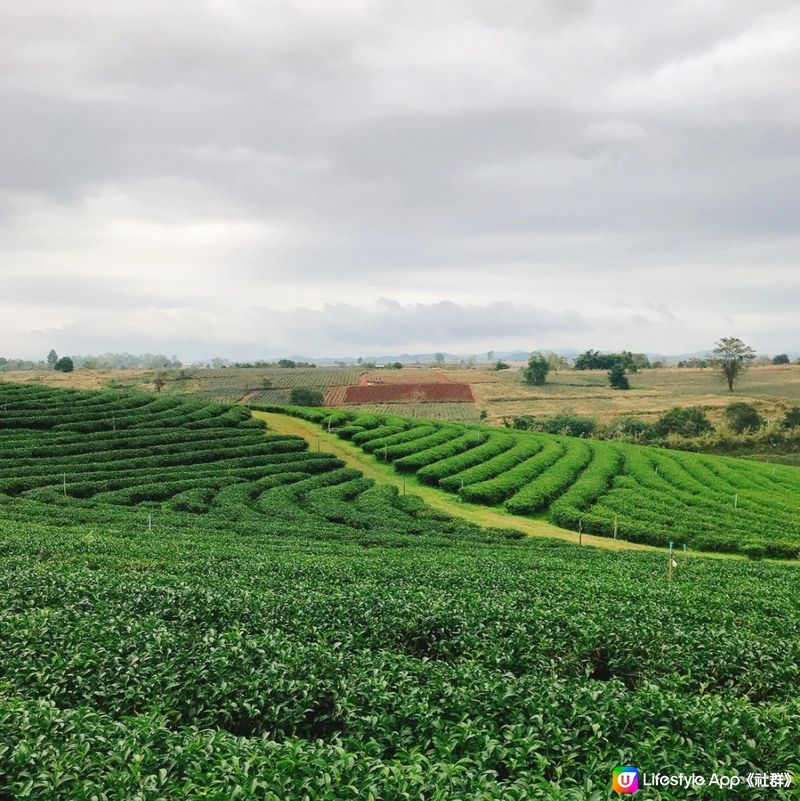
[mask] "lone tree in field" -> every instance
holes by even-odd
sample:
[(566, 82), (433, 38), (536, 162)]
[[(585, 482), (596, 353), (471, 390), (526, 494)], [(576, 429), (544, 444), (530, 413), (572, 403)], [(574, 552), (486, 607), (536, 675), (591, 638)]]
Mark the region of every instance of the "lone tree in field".
[(626, 390), (630, 389), (629, 381), (626, 375), (624, 366), (620, 363), (616, 363), (608, 372), (609, 384), (613, 389)]
[(153, 378), (152, 382), (157, 394), (160, 394), (162, 390), (166, 383), (166, 373), (159, 373)]
[(723, 337), (717, 343), (713, 351), (715, 363), (720, 369), (727, 383), (730, 392), (733, 392), (734, 383), (747, 369), (756, 356), (755, 351), (736, 337)]
[(54, 370), (56, 363), (60, 360), (55, 350), (51, 349), (47, 356), (46, 362), (47, 360), (48, 369)]
[(528, 365), (523, 371), (523, 379), (526, 383), (531, 385), (540, 386), (545, 384), (550, 367), (547, 359), (539, 352), (533, 352), (529, 358)]
[(69, 357), (63, 357), (56, 360), (53, 366), (53, 370), (60, 371), (66, 373), (72, 372), (74, 369), (74, 365), (73, 360)]
[(444, 354), (439, 352), (435, 354), (435, 359), (436, 363), (440, 366), (444, 364), (445, 360)]

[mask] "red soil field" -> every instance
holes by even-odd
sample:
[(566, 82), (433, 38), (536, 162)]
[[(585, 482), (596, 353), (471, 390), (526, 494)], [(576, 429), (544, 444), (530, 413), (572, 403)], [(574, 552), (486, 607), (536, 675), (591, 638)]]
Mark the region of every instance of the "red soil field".
[(429, 383), (394, 383), (348, 386), (345, 391), (344, 404), (379, 403), (404, 402), (475, 402), (470, 386), (464, 383)]

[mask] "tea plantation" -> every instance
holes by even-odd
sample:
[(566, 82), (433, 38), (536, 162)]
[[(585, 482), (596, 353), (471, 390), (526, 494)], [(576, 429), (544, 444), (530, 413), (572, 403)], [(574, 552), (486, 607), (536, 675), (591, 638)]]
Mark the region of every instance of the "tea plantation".
[(800, 471), (794, 467), (626, 444), (453, 423), (448, 424), (371, 414), (349, 414), (341, 411), (276, 407), (272, 410), (287, 412), (334, 427), (340, 437), (350, 439), (364, 450), (392, 462), (397, 470), (414, 473), (419, 480), (459, 494), (464, 502), (492, 505), (503, 504), (510, 513), (525, 515), (546, 513), (553, 523), (565, 528), (620, 538), (660, 546), (672, 540), (698, 550), (745, 553), (749, 555), (796, 559), (800, 554)]
[[(242, 408), (141, 394), (87, 393), (0, 384), (0, 798), (118, 801), (169, 799), (339, 800), (609, 799), (612, 768), (631, 763), (643, 771), (743, 774), (753, 771), (800, 771), (800, 596), (796, 566), (741, 560), (689, 559), (668, 582), (663, 554), (615, 553), (484, 529), (430, 511), (415, 498), (372, 483), (298, 438), (270, 434)], [(414, 432), (417, 445), (404, 455), (420, 473), (431, 447), (453, 460), (480, 449), (486, 463), (528, 442), (513, 435), (509, 448), (486, 429), (423, 423)], [(796, 789), (647, 790), (646, 799), (792, 798)], [(377, 419), (349, 433), (382, 432), (386, 450), (401, 446), (413, 424)], [(528, 454), (556, 466), (572, 445), (557, 437)], [(739, 508), (770, 490), (756, 472)], [(581, 451), (585, 475), (600, 459)]]

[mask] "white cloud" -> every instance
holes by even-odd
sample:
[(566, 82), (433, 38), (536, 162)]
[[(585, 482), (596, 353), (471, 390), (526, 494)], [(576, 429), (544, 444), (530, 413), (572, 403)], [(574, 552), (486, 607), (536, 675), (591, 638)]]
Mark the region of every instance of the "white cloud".
[(795, 277), (800, 213), (800, 141), (797, 136), (800, 83), (800, 13), (790, 0), (656, 3), (446, 0), (435, 5), (377, 0), (275, 2), (72, 2), (0, 0), (0, 319), (4, 348), (39, 352), (36, 330), (90, 350), (143, 349), (145, 339), (168, 351), (244, 351), (299, 342), (309, 354), (362, 348), (365, 341), (392, 348), (500, 347), (499, 338), (542, 339), (542, 345), (673, 350), (702, 349), (734, 320), (741, 335), (763, 349), (800, 349), (794, 317), (800, 290)]

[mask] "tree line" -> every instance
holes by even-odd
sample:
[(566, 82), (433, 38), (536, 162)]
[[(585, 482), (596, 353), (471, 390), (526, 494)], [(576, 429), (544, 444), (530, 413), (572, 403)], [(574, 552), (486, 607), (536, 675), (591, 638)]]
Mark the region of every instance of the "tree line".
[[(606, 353), (590, 349), (576, 357), (572, 366), (576, 370), (607, 370), (609, 387), (620, 390), (631, 389), (628, 375), (654, 366), (645, 354), (626, 351)], [(726, 382), (729, 392), (733, 392), (735, 384), (758, 358), (755, 350), (737, 337), (730, 336), (719, 339), (708, 358), (679, 363), (679, 366), (697, 366), (717, 368)], [(546, 355), (537, 351), (530, 355), (527, 366), (521, 370), (523, 382), (533, 386), (541, 386), (546, 383), (548, 374), (554, 367), (554, 358), (559, 359), (566, 365), (566, 360), (553, 354)], [(767, 361), (777, 365), (790, 364), (788, 354), (780, 354)], [(499, 360), (495, 365), (494, 370), (509, 369), (509, 365)]]

